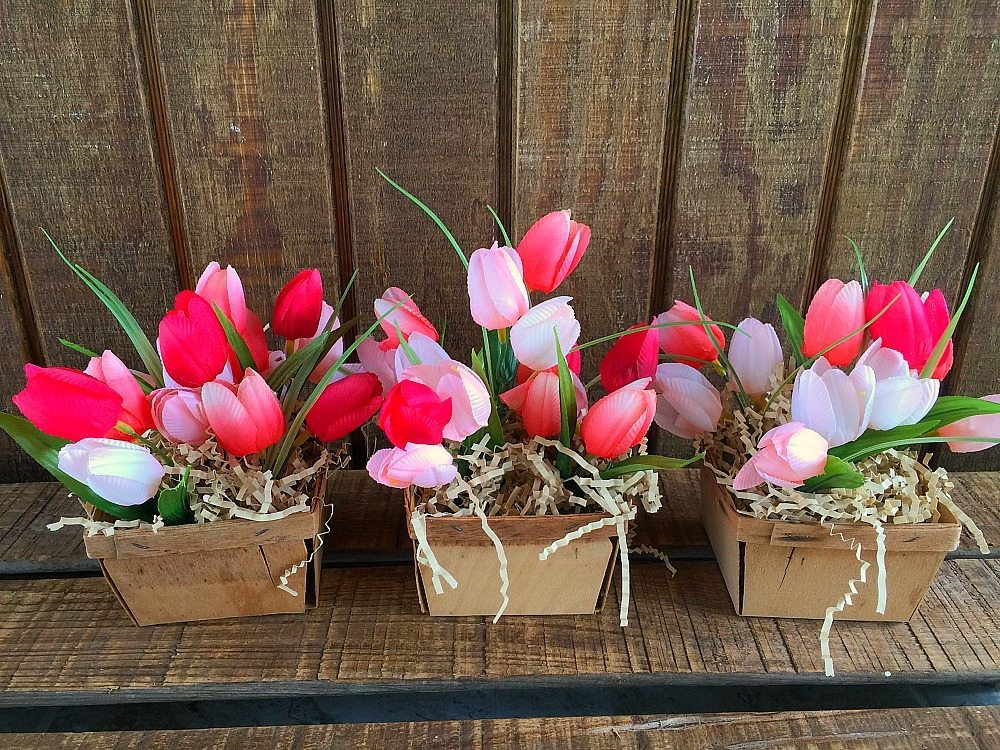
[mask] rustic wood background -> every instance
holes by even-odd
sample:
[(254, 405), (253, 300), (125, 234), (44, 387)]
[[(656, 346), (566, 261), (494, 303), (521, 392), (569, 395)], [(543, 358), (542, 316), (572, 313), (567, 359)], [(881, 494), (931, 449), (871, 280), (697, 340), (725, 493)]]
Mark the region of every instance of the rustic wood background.
[[(22, 384), (22, 361), (82, 365), (56, 338), (126, 353), (130, 347), (99, 305), (57, 260), (38, 228), (44, 225), (68, 252), (114, 288), (149, 329), (210, 259), (239, 266), (252, 302), (264, 313), (282, 282), (299, 266), (319, 266), (332, 293), (357, 269), (361, 274), (347, 306), (361, 311), (391, 282), (408, 288), (437, 321), (447, 318), (449, 346), (457, 355), (471, 346), (463, 274), (435, 227), (374, 175), (379, 165), (435, 207), (468, 250), (490, 244), (494, 230), (485, 206), (493, 204), (518, 236), (541, 212), (567, 207), (595, 230), (591, 248), (564, 292), (577, 296), (587, 336), (617, 330), (665, 309), (676, 296), (690, 298), (685, 269), (693, 265), (713, 317), (736, 322), (748, 313), (773, 319), (775, 291), (801, 304), (827, 274), (855, 274), (845, 234), (860, 241), (873, 276), (904, 279), (946, 220), (957, 219), (924, 279), (942, 286), (953, 304), (975, 261), (983, 264), (978, 293), (959, 330), (957, 362), (946, 388), (973, 395), (1000, 391), (997, 316), (1000, 299), (998, 107), (1000, 103), (1000, 17), (995, 0), (741, 0), (447, 0), (375, 3), (371, 0), (78, 0), (0, 0), (0, 236), (3, 282), (0, 394), (5, 405)], [(40, 474), (5, 438), (0, 446), (0, 481), (13, 482)], [(1000, 468), (1000, 450), (946, 461), (964, 468)]]

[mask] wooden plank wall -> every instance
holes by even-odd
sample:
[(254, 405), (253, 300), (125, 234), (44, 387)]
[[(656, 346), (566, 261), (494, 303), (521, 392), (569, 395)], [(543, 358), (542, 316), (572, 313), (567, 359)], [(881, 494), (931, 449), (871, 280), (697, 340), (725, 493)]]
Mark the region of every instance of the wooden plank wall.
[[(38, 229), (42, 225), (77, 259), (115, 288), (148, 328), (211, 258), (239, 265), (252, 302), (264, 316), (279, 285), (299, 266), (320, 267), (332, 298), (355, 269), (361, 273), (348, 307), (363, 313), (388, 284), (403, 285), (438, 322), (447, 318), (449, 349), (462, 357), (476, 340), (467, 316), (463, 273), (434, 227), (374, 175), (381, 166), (439, 211), (468, 252), (491, 242), (496, 234), (485, 206), (493, 205), (518, 237), (541, 212), (568, 207), (594, 230), (591, 250), (563, 292), (577, 297), (587, 337), (616, 330), (662, 311), (677, 297), (691, 299), (686, 269), (693, 267), (712, 316), (734, 322), (751, 313), (773, 320), (775, 291), (802, 304), (827, 274), (855, 274), (843, 234), (858, 240), (878, 278), (905, 276), (949, 217), (957, 221), (925, 277), (954, 299), (975, 262), (983, 264), (978, 294), (958, 333), (958, 362), (945, 387), (973, 395), (1000, 391), (997, 319), (1000, 280), (998, 112), (1000, 108), (1000, 17), (992, 0), (835, 0), (823, 3), (804, 0), (493, 0), (375, 3), (358, 0), (213, 0), (196, 6), (176, 0), (86, 0), (81, 3), (0, 1), (0, 325), (0, 397), (5, 405), (22, 384), (21, 362), (81, 364), (56, 338), (126, 352), (126, 344), (97, 304), (58, 261)], [(20, 481), (39, 473), (5, 440), (0, 443), (0, 481)], [(946, 458), (950, 466), (1000, 470), (1000, 452)]]

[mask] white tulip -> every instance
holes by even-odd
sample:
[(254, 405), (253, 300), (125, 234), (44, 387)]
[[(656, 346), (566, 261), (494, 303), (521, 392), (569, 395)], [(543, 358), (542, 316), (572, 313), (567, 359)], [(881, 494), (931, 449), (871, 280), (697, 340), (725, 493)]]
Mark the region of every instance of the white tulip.
[(837, 368), (832, 368), (824, 357), (820, 357), (811, 369), (800, 371), (794, 384), (791, 402), (792, 420), (799, 422), (823, 436), (832, 448), (847, 443), (857, 438), (868, 428), (874, 404), (876, 378), (873, 369), (865, 365), (857, 366), (850, 375)]
[(557, 336), (564, 356), (576, 343), (580, 334), (580, 325), (569, 303), (573, 297), (562, 296), (550, 299), (532, 307), (509, 329), (510, 340), (516, 359), (522, 364), (534, 370), (544, 370), (557, 365), (558, 359), (555, 342)]
[(781, 346), (773, 326), (752, 318), (745, 318), (739, 325), (730, 342), (729, 360), (746, 393), (751, 396), (759, 396), (769, 391), (771, 378), (776, 372), (780, 375), (783, 358)]
[(148, 449), (142, 446), (123, 441), (103, 438), (88, 438), (65, 446), (59, 452), (58, 465), (60, 470), (87, 486), (103, 499), (121, 506), (140, 505), (156, 495), (165, 472), (164, 468)]

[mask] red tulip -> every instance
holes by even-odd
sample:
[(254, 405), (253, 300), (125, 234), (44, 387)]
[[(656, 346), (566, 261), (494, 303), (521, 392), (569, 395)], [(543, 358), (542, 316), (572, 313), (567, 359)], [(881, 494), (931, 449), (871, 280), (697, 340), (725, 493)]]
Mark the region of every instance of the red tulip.
[[(561, 416), (558, 373), (551, 369), (533, 373), (526, 382), (500, 394), (500, 399), (513, 410), (519, 414), (526, 432), (530, 436), (552, 437), (559, 434), (561, 426)], [(578, 413), (587, 407), (587, 395), (584, 386), (574, 373), (573, 378)]]
[[(868, 328), (873, 339), (881, 338), (883, 347), (896, 350), (902, 354), (911, 368), (921, 371), (950, 322), (950, 317), (943, 293), (936, 288), (922, 298), (906, 281), (895, 281), (888, 285), (874, 283), (869, 291), (865, 304), (866, 319), (871, 320), (888, 305), (888, 309)], [(949, 340), (943, 355), (931, 376), (939, 380), (944, 378), (953, 364), (953, 342)]]
[(322, 313), (323, 295), (322, 280), (318, 269), (304, 269), (298, 273), (282, 288), (276, 299), (272, 321), (272, 328), (275, 334), (286, 339), (296, 339), (310, 337), (315, 333)]
[(180, 386), (195, 388), (216, 378), (224, 370), (229, 354), (229, 345), (222, 327), (209, 303), (191, 291), (182, 291), (176, 296), (174, 309), (167, 313), (159, 324), (158, 346), (165, 370), (171, 379)]
[(571, 220), (569, 210), (551, 212), (537, 220), (528, 230), (518, 245), (516, 250), (522, 262), (524, 281), (529, 290), (550, 293), (577, 267), (590, 241), (591, 231), (588, 226)]
[(812, 357), (846, 336), (853, 333), (849, 338), (823, 354), (830, 364), (839, 367), (849, 365), (860, 353), (864, 335), (861, 329), (865, 322), (865, 309), (864, 294), (858, 281), (844, 282), (838, 279), (829, 279), (820, 286), (812, 300), (805, 315), (802, 353), (807, 357)]
[(601, 383), (606, 392), (610, 392), (642, 378), (652, 378), (656, 373), (658, 361), (658, 332), (642, 322), (628, 329), (645, 328), (647, 329), (623, 336), (616, 341), (602, 361), (599, 368)]
[(405, 380), (400, 382), (389, 391), (382, 405), (378, 423), (390, 441), (399, 448), (405, 448), (408, 443), (423, 444), (436, 444), (442, 441), (444, 429), (452, 417), (452, 406), (451, 399), (440, 399), (433, 389), (421, 383)]
[(285, 431), (285, 422), (279, 401), (264, 379), (252, 369), (248, 369), (239, 387), (224, 381), (207, 382), (202, 388), (202, 405), (208, 422), (220, 445), (235, 457), (258, 453), (281, 439)]
[(86, 368), (85, 373), (105, 383), (122, 398), (122, 409), (118, 420), (128, 425), (135, 432), (140, 435), (154, 426), (147, 396), (131, 371), (113, 352), (106, 350), (101, 356), (92, 358)]
[(109, 386), (97, 379), (78, 370), (57, 367), (45, 368), (26, 363), (25, 370), (27, 386), (11, 400), (33, 425), (44, 433), (74, 442), (90, 437), (121, 436), (115, 431), (122, 409), (123, 398)]
[(378, 411), (382, 401), (382, 387), (377, 376), (370, 373), (360, 373), (346, 376), (327, 385), (306, 416), (306, 425), (310, 432), (323, 442), (339, 440), (364, 424)]
[[(244, 313), (245, 321), (243, 327), (237, 327), (237, 331), (241, 335), (249, 350), (252, 358), (254, 368), (259, 371), (267, 371), (270, 367), (270, 355), (264, 329), (261, 320), (253, 311), (246, 309)], [(239, 371), (239, 363), (233, 353), (230, 359), (234, 373)]]
[[(582, 362), (581, 351), (577, 349), (567, 352), (565, 355), (568, 367), (575, 375), (579, 376), (581, 371)], [(525, 383), (536, 371), (525, 365), (518, 363), (516, 374), (516, 381), (518, 385)], [(557, 367), (548, 368), (546, 371), (557, 372)]]
[[(679, 362), (698, 368), (705, 362), (715, 362), (718, 357), (718, 352), (703, 325), (697, 309), (679, 300), (675, 300), (675, 304), (667, 311), (654, 319), (654, 324), (687, 322), (687, 325), (664, 326), (658, 329), (660, 349), (667, 355), (676, 357)], [(705, 316), (705, 320), (709, 323), (709, 331), (720, 349), (724, 348), (725, 340), (721, 329)]]
[(612, 459), (619, 457), (641, 442), (652, 422), (656, 411), (656, 393), (646, 388), (650, 381), (646, 378), (627, 385), (607, 395), (594, 404), (581, 421), (581, 434), (588, 452), (601, 458)]

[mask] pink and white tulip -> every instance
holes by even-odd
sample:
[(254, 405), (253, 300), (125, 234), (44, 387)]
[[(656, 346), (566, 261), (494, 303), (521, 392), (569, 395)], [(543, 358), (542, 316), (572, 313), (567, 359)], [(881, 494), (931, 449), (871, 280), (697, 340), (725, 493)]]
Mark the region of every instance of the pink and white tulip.
[(720, 327), (705, 316), (704, 322), (696, 307), (676, 299), (674, 305), (665, 312), (654, 318), (653, 324), (661, 326), (658, 330), (660, 349), (668, 356), (677, 358), (681, 363), (698, 369), (706, 363), (715, 362), (718, 358), (718, 353), (725, 345), (725, 338)]
[(155, 391), (149, 395), (153, 421), (158, 432), (167, 440), (175, 444), (201, 445), (208, 437), (209, 424), (198, 390), (179, 388), (164, 388)]
[(111, 350), (105, 350), (100, 356), (92, 358), (84, 372), (109, 386), (114, 391), (122, 397), (122, 411), (118, 418), (136, 433), (140, 435), (153, 426), (152, 417), (146, 395), (135, 376), (125, 364)]
[[(985, 414), (962, 419), (940, 428), (937, 432), (938, 436), (958, 438), (1000, 438), (1000, 414)], [(990, 448), (998, 444), (994, 442), (977, 442), (961, 440), (948, 442), (948, 446), (951, 451), (958, 453), (976, 452)], [(1000, 394), (983, 396), (981, 400), (1000, 404)]]
[[(525, 382), (503, 393), (499, 397), (505, 404), (520, 415), (523, 426), (529, 436), (553, 437), (559, 434), (561, 426), (561, 415), (558, 374), (552, 369), (533, 373)], [(578, 414), (587, 408), (587, 395), (585, 387), (575, 373), (571, 372)]]
[(573, 221), (569, 209), (549, 213), (537, 220), (528, 230), (517, 246), (516, 251), (523, 264), (523, 275), (527, 288), (545, 293), (551, 293), (578, 265), (590, 241), (591, 231), (587, 225)]
[(403, 448), (382, 449), (373, 454), (366, 467), (371, 477), (378, 483), (395, 488), (405, 488), (413, 485), (426, 488), (431, 488), (449, 484), (458, 475), (451, 453), (441, 445), (426, 445), (409, 443)]
[(660, 427), (682, 438), (691, 439), (702, 433), (715, 431), (722, 412), (722, 404), (719, 392), (700, 371), (682, 363), (662, 363), (657, 367), (653, 387), (657, 394), (654, 422)]
[(784, 358), (779, 340), (773, 326), (752, 318), (745, 318), (739, 325), (730, 342), (729, 360), (746, 394), (750, 396), (761, 396), (770, 390), (772, 377), (776, 374), (780, 376)]
[(739, 471), (733, 481), (733, 490), (743, 491), (767, 482), (775, 486), (788, 488), (800, 486), (805, 480), (823, 473), (827, 459), (828, 443), (822, 435), (798, 422), (789, 422), (771, 429), (760, 440), (757, 451)]
[(238, 387), (222, 381), (208, 382), (202, 388), (202, 399), (204, 411), (212, 430), (221, 446), (235, 457), (257, 453), (274, 444), (284, 436), (285, 422), (279, 401), (264, 379), (252, 369), (248, 369), (243, 380)]
[(794, 422), (799, 423), (823, 436), (830, 446), (835, 447), (852, 441), (858, 437), (868, 428), (874, 404), (876, 376), (870, 367), (863, 365), (855, 367), (850, 375), (839, 369), (831, 367), (825, 357), (820, 357), (810, 369), (800, 371), (795, 381), (791, 401), (791, 417)]
[(371, 338), (366, 338), (359, 343), (356, 351), (360, 363), (365, 371), (375, 374), (379, 379), (385, 392), (390, 391), (398, 381), (395, 364), (398, 346), (388, 339), (381, 341), (376, 341)]
[(461, 363), (449, 359), (438, 363), (413, 365), (404, 371), (402, 379), (419, 382), (434, 390), (441, 400), (451, 400), (452, 414), (443, 431), (443, 438), (450, 440), (461, 441), (488, 424), (492, 408), (489, 391), (484, 383), (472, 369)]
[(613, 459), (622, 455), (642, 441), (652, 423), (656, 410), (656, 393), (648, 388), (651, 379), (645, 378), (625, 386), (603, 397), (590, 408), (581, 421), (580, 430), (587, 451), (600, 458)]
[(59, 450), (58, 463), (59, 469), (74, 479), (84, 484), (105, 500), (123, 506), (140, 505), (156, 495), (165, 472), (164, 468), (146, 447), (119, 440), (100, 438), (88, 438), (65, 446)]
[(812, 357), (851, 333), (849, 338), (826, 352), (825, 357), (833, 366), (844, 366), (850, 364), (857, 356), (861, 348), (864, 334), (860, 329), (865, 323), (865, 298), (861, 285), (856, 281), (844, 282), (838, 279), (828, 279), (817, 291), (807, 310), (803, 332), (803, 354), (807, 357)]
[(412, 353), (416, 356), (417, 362), (411, 361), (410, 356), (401, 345), (394, 350), (394, 365), (396, 381), (403, 379), (403, 373), (415, 364), (433, 365), (452, 360), (444, 349), (435, 341), (420, 333), (412, 333), (407, 342)]
[(512, 248), (499, 246), (495, 242), (490, 249), (483, 248), (476, 250), (469, 259), (468, 278), (468, 290), (472, 317), (477, 324), (487, 329), (496, 330), (511, 327), (529, 308), (529, 300), (523, 277), (522, 260)]
[(414, 333), (420, 333), (435, 341), (439, 339), (439, 334), (433, 325), (422, 313), (417, 305), (408, 294), (398, 287), (390, 287), (383, 293), (382, 297), (374, 301), (374, 309), (376, 317), (387, 316), (379, 323), (393, 346), (398, 344), (397, 327), (402, 336), (406, 341)]
[(238, 331), (244, 330), (247, 321), (246, 317), (247, 309), (244, 290), (240, 277), (232, 266), (227, 266), (224, 270), (217, 261), (212, 261), (206, 267), (196, 284), (195, 293), (210, 303), (216, 304), (219, 308), (234, 325)]
[[(336, 330), (340, 325), (339, 320), (334, 317), (335, 309), (324, 300), (321, 304), (321, 314), (315, 331), (311, 336), (292, 340), (290, 342), (292, 351), (298, 351), (310, 343), (327, 330)], [(328, 352), (316, 365), (309, 377), (310, 383), (317, 384), (324, 377), (329, 370), (343, 354), (344, 350), (343, 337), (335, 342)], [(331, 318), (335, 319), (331, 326)]]
[(557, 336), (563, 354), (568, 353), (576, 344), (580, 334), (580, 325), (570, 304), (571, 297), (563, 296), (550, 299), (532, 307), (509, 329), (510, 340), (515, 356), (520, 363), (534, 370), (544, 370), (557, 365), (558, 359), (556, 344)]
[(919, 378), (909, 368), (908, 364), (899, 352), (881, 346), (881, 340), (877, 339), (859, 358), (856, 367), (869, 367), (875, 375), (875, 389), (869, 427), (878, 430), (889, 430), (901, 425), (909, 425), (917, 423), (931, 410), (939, 395), (940, 381), (932, 378)]

